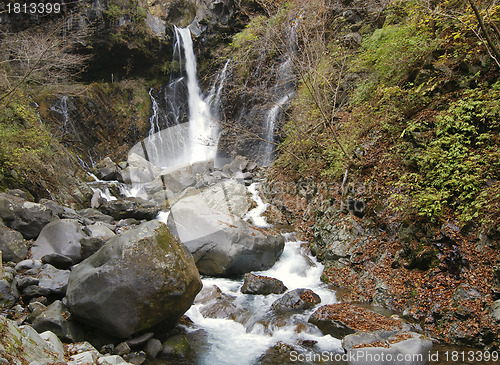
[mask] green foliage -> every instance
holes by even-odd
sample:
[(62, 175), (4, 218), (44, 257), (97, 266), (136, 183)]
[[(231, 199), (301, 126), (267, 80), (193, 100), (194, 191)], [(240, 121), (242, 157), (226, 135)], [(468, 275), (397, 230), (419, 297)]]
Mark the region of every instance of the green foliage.
[(420, 29), (412, 22), (395, 25), (389, 25), (377, 30), (370, 36), (365, 38), (362, 43), (361, 52), (353, 64), (352, 69), (353, 72), (359, 72), (368, 74), (365, 80), (357, 86), (355, 101), (364, 101), (368, 99), (378, 87), (403, 85), (411, 71), (421, 65), (430, 52), (435, 48), (435, 43), (425, 29)]
[(3, 176), (11, 175), (20, 183), (25, 175), (26, 176), (33, 172), (33, 167), (41, 163), (51, 156), (52, 153), (51, 148), (52, 136), (38, 120), (37, 114), (27, 102), (21, 98), (0, 109), (0, 174)]
[[(461, 99), (451, 103), (447, 110), (440, 113), (436, 118), (433, 130), (434, 136), (424, 147), (406, 157), (413, 160), (417, 165), (419, 173), (415, 179), (415, 174), (404, 176), (402, 180), (406, 183), (413, 179), (415, 185), (412, 190), (413, 205), (421, 216), (425, 216), (432, 221), (438, 221), (443, 218), (448, 208), (455, 210), (464, 224), (479, 217), (486, 208), (488, 203), (487, 195), (483, 194), (489, 179), (499, 179), (500, 163), (500, 152), (498, 146), (498, 137), (500, 114), (500, 92), (493, 90), (472, 90), (464, 93)], [(415, 130), (428, 128), (415, 122), (410, 128)]]

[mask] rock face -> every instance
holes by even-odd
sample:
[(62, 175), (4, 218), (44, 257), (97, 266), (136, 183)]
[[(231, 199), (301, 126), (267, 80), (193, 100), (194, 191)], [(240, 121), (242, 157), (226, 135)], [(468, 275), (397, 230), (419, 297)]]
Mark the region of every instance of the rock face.
[(253, 271), (258, 271), (270, 268), (280, 256), (284, 247), (284, 239), (279, 233), (272, 230), (254, 227), (243, 220), (242, 216), (247, 209), (241, 202), (241, 197), (237, 194), (228, 193), (228, 191), (235, 191), (234, 182), (222, 182), (201, 193), (183, 198), (171, 207), (171, 212), (168, 219), (168, 225), (173, 234), (177, 236), (193, 255), (200, 273), (208, 275), (221, 276), (239, 275)]
[(81, 226), (77, 220), (69, 219), (62, 219), (51, 223), (44, 227), (43, 229), (31, 250), (33, 259), (40, 259), (45, 256), (53, 253), (57, 253), (71, 258), (74, 263), (82, 261), (80, 240), (88, 236), (83, 231)]
[(262, 295), (275, 294), (281, 294), (285, 292), (287, 288), (282, 281), (274, 278), (247, 273), (245, 274), (244, 283), (241, 288), (241, 292), (245, 294), (258, 294)]
[(2, 259), (5, 261), (10, 261), (17, 262), (21, 261), (26, 258), (28, 253), (28, 249), (23, 237), (20, 233), (9, 229), (0, 221), (0, 250), (2, 253)]
[(202, 287), (200, 277), (192, 257), (172, 236), (165, 225), (157, 221), (152, 221), (112, 238), (96, 253), (75, 267), (70, 276), (67, 293), (69, 309), (74, 316), (84, 322), (116, 336), (125, 338), (135, 333), (149, 328), (161, 322), (167, 326), (173, 326), (181, 316), (191, 305), (196, 295)]

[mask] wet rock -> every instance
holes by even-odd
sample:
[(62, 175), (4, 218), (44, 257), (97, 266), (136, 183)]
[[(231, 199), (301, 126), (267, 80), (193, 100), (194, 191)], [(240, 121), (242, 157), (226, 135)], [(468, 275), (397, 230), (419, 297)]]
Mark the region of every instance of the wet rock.
[(185, 358), (189, 355), (192, 350), (188, 341), (185, 335), (181, 334), (179, 335), (173, 336), (168, 339), (163, 343), (162, 352), (162, 356), (178, 357)]
[(275, 294), (281, 294), (285, 292), (287, 288), (282, 281), (277, 279), (265, 276), (257, 275), (250, 273), (245, 274), (244, 283), (241, 288), (241, 292), (245, 294), (258, 294), (262, 295)]
[(117, 337), (125, 338), (162, 322), (165, 327), (174, 326), (183, 313), (189, 308), (202, 285), (199, 275), (191, 255), (172, 237), (164, 224), (157, 221), (151, 221), (110, 239), (102, 249), (72, 269), (67, 292), (69, 307), (73, 315), (86, 323)]
[(0, 250), (2, 253), (2, 260), (5, 262), (11, 261), (16, 263), (24, 260), (27, 256), (28, 252), (28, 248), (26, 243), (21, 233), (10, 229), (4, 225), (0, 219)]
[(247, 210), (247, 200), (242, 204), (241, 197), (224, 192), (227, 187), (235, 187), (234, 183), (221, 183), (201, 193), (182, 198), (172, 206), (168, 221), (168, 225), (171, 230), (188, 249), (192, 253), (200, 273), (208, 275), (221, 276), (239, 275), (253, 271), (263, 270), (272, 266), (280, 256), (284, 247), (284, 239), (278, 232), (268, 229), (263, 229), (252, 226), (238, 216)]
[(73, 342), (80, 341), (84, 338), (84, 334), (82, 330), (72, 319), (71, 313), (70, 313), (62, 302), (58, 300), (53, 303), (41, 314), (34, 320), (32, 325), (39, 333), (47, 331), (52, 331), (57, 337), (66, 342)]
[(0, 360), (7, 360), (6, 364), (13, 365), (29, 364), (38, 361), (48, 363), (56, 363), (64, 361), (64, 357), (57, 354), (52, 346), (33, 330), (29, 330), (27, 325), (22, 330), (12, 321), (0, 316), (0, 327), (2, 330), (2, 337), (0, 341)]
[(78, 221), (69, 219), (63, 219), (61, 220), (55, 221), (45, 226), (31, 250), (33, 259), (40, 259), (45, 256), (53, 253), (57, 253), (68, 257), (72, 259), (74, 263), (82, 261), (80, 240), (87, 236), (83, 231), (81, 226)]
[(309, 318), (309, 322), (317, 326), (323, 333), (332, 335), (333, 337), (342, 338), (350, 334), (360, 331), (370, 332), (379, 330), (396, 331), (404, 330), (409, 327), (405, 323), (398, 319), (390, 318), (374, 312), (368, 309), (355, 305), (347, 303), (338, 303), (340, 304), (325, 305), (316, 310)]
[(0, 217), (3, 221), (5, 225), (21, 233), (25, 239), (35, 239), (40, 233), (43, 227), (52, 221), (55, 217), (52, 215), (51, 211), (41, 204), (25, 201), (23, 199), (5, 194), (0, 194)]
[(368, 333), (357, 333), (346, 336), (343, 341), (343, 346), (347, 353), (347, 358), (351, 359), (350, 364), (363, 365), (369, 365), (373, 364), (373, 359), (404, 359), (404, 364), (413, 365), (422, 365), (428, 363), (428, 354), (432, 347), (432, 341), (424, 336), (414, 332), (399, 332), (395, 334), (390, 332), (382, 331)]
[(144, 219), (149, 220), (153, 220), (162, 209), (161, 205), (155, 202), (148, 201), (141, 198), (134, 198), (123, 198), (111, 201), (107, 201), (99, 207), (99, 210), (106, 215), (112, 216), (115, 220), (119, 220), (129, 218), (140, 220)]
[(271, 307), (274, 311), (283, 313), (284, 312), (293, 312), (302, 311), (313, 307), (321, 302), (320, 297), (310, 289), (296, 289), (287, 293), (273, 303)]

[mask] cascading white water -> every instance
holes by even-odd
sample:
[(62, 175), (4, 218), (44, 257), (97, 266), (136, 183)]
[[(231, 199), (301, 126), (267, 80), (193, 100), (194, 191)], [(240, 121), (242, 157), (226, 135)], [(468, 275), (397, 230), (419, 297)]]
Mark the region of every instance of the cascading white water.
[(196, 71), (196, 63), (190, 29), (186, 28), (177, 28), (176, 26), (175, 31), (182, 41), (185, 57), (185, 63), (187, 78), (188, 95), (189, 117), (190, 155), (190, 162), (203, 161), (215, 158), (219, 133), (216, 121), (212, 118), (209, 106), (202, 97), (197, 78)]
[(130, 153), (135, 153), (145, 158), (158, 167), (173, 169), (194, 162), (214, 159), (216, 154), (219, 135), (218, 118), (223, 87), (226, 79), (229, 60), (215, 80), (208, 95), (204, 98), (199, 87), (196, 72), (196, 62), (190, 30), (176, 27), (175, 32), (176, 39), (173, 57), (177, 61), (185, 75), (174, 79), (165, 87), (163, 92), (153, 93), (152, 88), (149, 92), (152, 105), (152, 115), (150, 119), (150, 130), (149, 137), (144, 141), (144, 145), (140, 144), (131, 149)]
[[(317, 352), (343, 353), (341, 341), (329, 335), (324, 336), (320, 330), (308, 323), (309, 316), (317, 307), (273, 322), (273, 318), (269, 316), (270, 307), (281, 295), (277, 294), (265, 295), (250, 295), (241, 293), (242, 279), (211, 278), (207, 277), (202, 279), (204, 287), (217, 286), (225, 294), (235, 298), (234, 303), (240, 313), (246, 313), (246, 319), (239, 322), (232, 319), (223, 319), (205, 318), (202, 314), (203, 304), (194, 304), (186, 314), (195, 324), (195, 329), (187, 329), (191, 331), (202, 329), (208, 334), (208, 347), (202, 349), (198, 356), (197, 364), (206, 365), (218, 364), (223, 365), (239, 364), (244, 365), (256, 364), (258, 359), (269, 349), (278, 342), (289, 344), (300, 350), (311, 351), (300, 346), (305, 341), (313, 341)], [(321, 305), (337, 303), (335, 293), (326, 287), (321, 281), (323, 266), (307, 253), (303, 247), (304, 242), (296, 240), (293, 234), (285, 234), (286, 245), (281, 257), (272, 268), (257, 274), (280, 279), (289, 290), (304, 288), (312, 290), (321, 297)], [(262, 215), (267, 207), (258, 194), (258, 184), (254, 183), (248, 188), (258, 206), (246, 214), (257, 227), (270, 227)]]
[[(203, 278), (203, 287), (217, 286), (226, 294), (236, 298), (234, 303), (242, 314), (248, 311), (248, 318), (243, 324), (230, 319), (222, 319), (204, 318), (201, 312), (202, 304), (194, 304), (186, 314), (194, 323), (196, 328), (200, 328), (207, 332), (210, 346), (199, 354), (197, 364), (210, 365), (214, 364), (229, 365), (237, 364), (246, 365), (255, 364), (259, 358), (270, 348), (278, 342), (289, 344), (299, 349), (304, 341), (314, 341), (316, 351), (323, 352), (339, 353), (343, 352), (340, 340), (336, 339), (329, 335), (324, 336), (318, 329), (307, 322), (310, 315), (317, 307), (294, 315), (285, 323), (272, 322), (269, 316), (269, 311), (271, 304), (282, 296), (272, 294), (267, 296), (242, 294), (240, 290), (244, 280), (237, 280), (218, 278)], [(321, 297), (321, 305), (337, 303), (335, 293), (326, 287), (320, 279), (324, 267), (313, 258), (307, 255), (302, 248), (303, 242), (297, 241), (291, 236), (285, 236), (286, 242), (284, 251), (279, 261), (270, 269), (256, 274), (268, 276), (282, 280), (289, 290), (304, 288), (311, 289)], [(302, 348), (305, 352), (310, 350)]]

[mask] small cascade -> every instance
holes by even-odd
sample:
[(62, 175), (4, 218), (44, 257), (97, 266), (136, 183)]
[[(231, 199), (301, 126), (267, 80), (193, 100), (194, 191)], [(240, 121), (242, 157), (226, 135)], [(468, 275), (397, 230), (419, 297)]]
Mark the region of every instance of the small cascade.
[(264, 142), (262, 150), (262, 162), (264, 166), (268, 166), (272, 163), (275, 146), (275, 135), (277, 123), (291, 98), (293, 96), (295, 88), (293, 66), (293, 58), (296, 51), (296, 28), (298, 23), (294, 22), (290, 27), (289, 32), (289, 41), (287, 47), (287, 55), (276, 71), (277, 79), (274, 88), (274, 94), (278, 96), (274, 104), (269, 110), (266, 116), (264, 127)]
[(233, 303), (244, 320), (206, 318), (202, 315), (203, 309), (203, 304), (194, 304), (186, 314), (195, 324), (195, 329), (190, 330), (202, 329), (207, 332), (209, 347), (199, 349), (197, 364), (209, 365), (213, 364), (230, 365), (237, 363), (244, 365), (259, 364), (258, 359), (269, 349), (279, 342), (293, 345), (299, 351), (310, 352), (310, 348), (301, 347), (303, 343), (316, 343), (315, 348), (318, 353), (325, 351), (333, 353), (343, 353), (341, 341), (329, 335), (323, 335), (321, 331), (308, 323), (308, 319), (312, 312), (322, 305), (337, 303), (335, 293), (326, 287), (320, 279), (324, 267), (312, 257), (308, 255), (302, 247), (303, 242), (296, 240), (293, 235), (285, 235), (286, 242), (284, 251), (279, 261), (270, 269), (256, 274), (268, 276), (282, 280), (289, 290), (304, 288), (310, 289), (320, 296), (321, 302), (318, 306), (300, 313), (294, 314), (290, 317), (270, 317), (270, 307), (281, 295), (277, 294), (263, 295), (254, 295), (242, 294), (240, 290), (244, 280), (217, 278), (202, 278), (204, 287), (215, 285), (225, 294), (235, 298)]
[(257, 206), (253, 209), (248, 212), (243, 220), (251, 220), (254, 226), (265, 228), (270, 226), (267, 222), (266, 218), (262, 216), (269, 204), (263, 202), (262, 198), (260, 197), (258, 189), (260, 185), (257, 183), (253, 183), (248, 187), (248, 191), (252, 194), (252, 198)]

